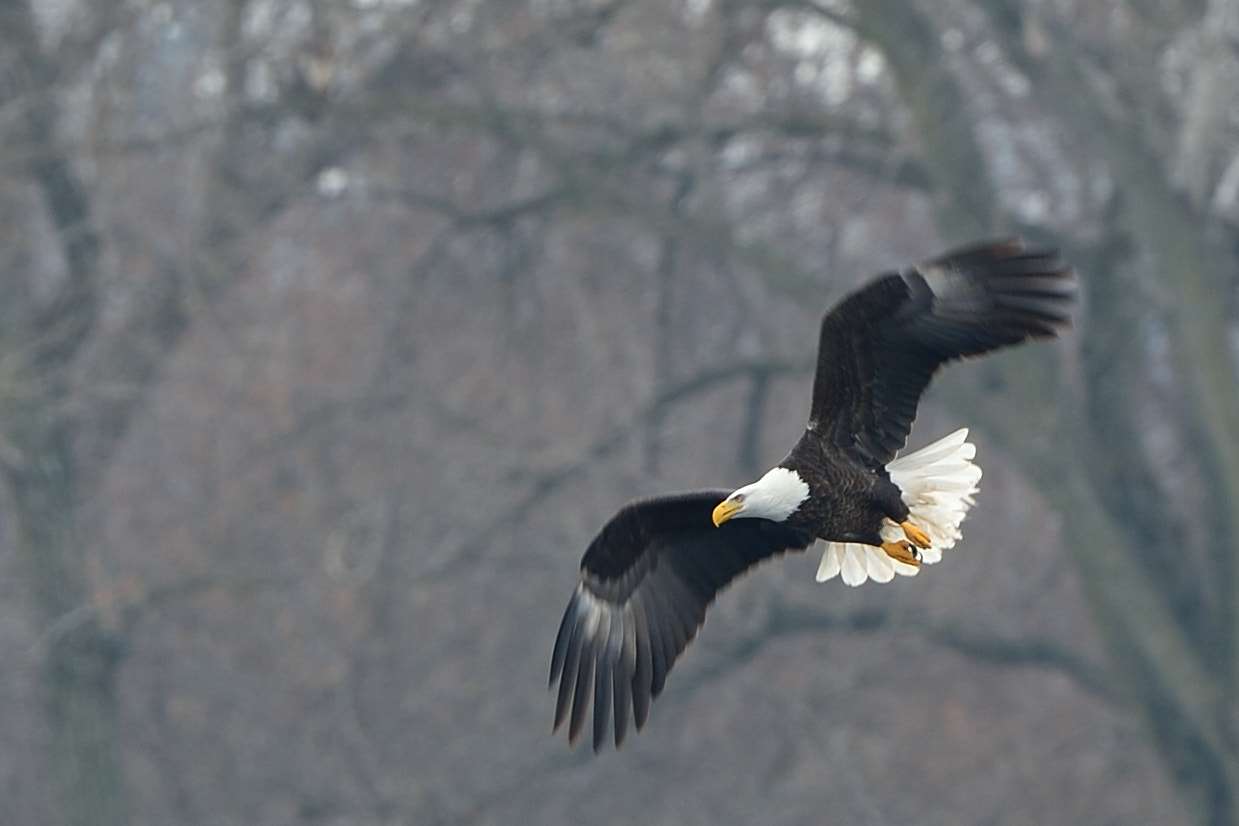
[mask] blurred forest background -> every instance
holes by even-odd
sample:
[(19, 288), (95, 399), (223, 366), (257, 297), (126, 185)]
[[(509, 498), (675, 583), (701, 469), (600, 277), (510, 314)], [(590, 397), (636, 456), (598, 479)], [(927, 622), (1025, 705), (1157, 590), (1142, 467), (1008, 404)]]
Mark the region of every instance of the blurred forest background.
[[(1239, 3), (1234, 0), (205, 0), (8, 0), (0, 5), (0, 672), (0, 816), (5, 824), (436, 824), (440, 823), (1239, 824), (1239, 313)], [(1062, 247), (1080, 270), (1085, 301), (1069, 337), (952, 369), (929, 393), (913, 442), (972, 424), (987, 477), (963, 541), (940, 565), (886, 586), (815, 585), (816, 553), (763, 568), (724, 594), (637, 738), (596, 758), (549, 735), (548, 653), (586, 542), (619, 504), (640, 493), (745, 483), (780, 458), (802, 429), (820, 312), (860, 280), (964, 242), (1010, 233)]]

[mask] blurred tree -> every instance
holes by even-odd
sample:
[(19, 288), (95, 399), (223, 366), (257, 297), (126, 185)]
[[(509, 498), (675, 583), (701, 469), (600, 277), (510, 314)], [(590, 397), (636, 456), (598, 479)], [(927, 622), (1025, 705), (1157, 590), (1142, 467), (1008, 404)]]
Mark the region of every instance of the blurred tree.
[[(1094, 55), (1095, 43), (1035, 7), (1001, 2), (984, 5), (995, 37), (1018, 70), (1027, 74), (1036, 100), (1060, 123), (1066, 125), (1111, 184), (1110, 207), (1095, 242), (1063, 236), (1088, 275), (1079, 412), (1046, 409), (1055, 433), (1049, 441), (1031, 441), (1008, 416), (992, 423), (1045, 489), (1065, 520), (1071, 549), (1109, 648), (1118, 682), (1144, 715), (1163, 759), (1202, 824), (1239, 823), (1239, 756), (1235, 743), (1235, 673), (1236, 507), (1239, 503), (1239, 449), (1233, 436), (1239, 416), (1233, 317), (1235, 234), (1206, 183), (1214, 174), (1175, 175), (1176, 168), (1217, 168), (1210, 148), (1233, 143), (1233, 128), (1201, 114), (1225, 97), (1215, 79), (1236, 69), (1235, 58), (1212, 47), (1219, 33), (1234, 30), (1235, 3), (1214, 1), (1197, 23), (1190, 5), (1167, 4), (1138, 10), (1146, 25), (1126, 28), (1137, 47), (1106, 61)], [(1157, 83), (1159, 55), (1173, 55), (1200, 36), (1206, 45), (1190, 62), (1180, 136), (1171, 142), (1175, 99), (1166, 97), (1167, 82)], [(1029, 400), (1064, 398), (1064, 392), (1038, 385)]]
[(24, 576), (42, 633), (42, 688), (51, 738), (52, 789), (58, 822), (69, 824), (119, 824), (127, 822), (115, 700), (116, 667), (120, 657), (119, 642), (106, 634), (90, 610), (79, 518), (80, 461), (74, 450), (78, 419), (72, 412), (73, 366), (95, 326), (99, 310), (99, 241), (89, 196), (57, 140), (57, 67), (44, 58), (30, 9), (23, 3), (8, 3), (0, 11), (0, 64), (4, 78), (4, 107), (17, 115), (7, 120), (3, 144), (7, 175), (34, 189), (29, 196), (45, 205), (54, 250), (24, 250), (31, 254), (51, 257), (59, 266), (20, 268), (12, 258), (14, 232), (7, 232), (10, 255), (0, 287), (0, 349), (5, 368), (0, 413), (4, 451), (2, 467), (12, 501)]
[[(952, 706), (960, 678), (901, 646), (907, 635), (963, 657), (970, 676), (999, 683), (985, 663), (1028, 664), (1072, 678), (1066, 713), (1122, 740), (1123, 723), (1107, 704), (1120, 694), (1142, 713), (1160, 756), (1198, 823), (1239, 823), (1235, 709), (1239, 572), (1232, 538), (1239, 488), (1233, 299), (1239, 164), (1233, 123), (1235, 2), (893, 2), (367, 0), (344, 5), (278, 0), (9, 4), (0, 9), (0, 208), (0, 453), (46, 716), (52, 805), (58, 823), (339, 820), (575, 820), (640, 795), (655, 819), (695, 800), (711, 823), (755, 819), (713, 801), (770, 799), (816, 823), (825, 797), (844, 820), (919, 817), (932, 798), (961, 822), (1166, 818), (1138, 767), (1091, 781), (1078, 801), (1055, 792), (1105, 745), (1036, 720), (1046, 693), (1017, 685), (1008, 707)], [(768, 463), (799, 425), (815, 318), (826, 301), (871, 267), (1002, 231), (1062, 245), (1081, 268), (1086, 295), (1078, 340), (949, 373), (933, 398), (980, 426), (1052, 502), (1110, 659), (1108, 679), (1069, 623), (1070, 586), (1046, 594), (1037, 560), (1005, 557), (984, 588), (945, 574), (874, 594), (830, 593), (830, 606), (755, 584), (735, 595), (739, 644), (694, 673), (687, 662), (662, 703), (686, 703), (716, 668), (750, 667), (771, 634), (822, 631), (811, 644), (847, 649), (819, 674), (775, 661), (754, 680), (709, 685), (732, 740), (652, 730), (659, 766), (570, 763), (542, 734), (547, 709), (522, 691), (559, 609), (558, 573), (618, 500), (640, 488), (747, 477)], [(1017, 729), (961, 738), (958, 776), (898, 738), (921, 718), (941, 719), (949, 744), (970, 716)], [(1035, 504), (990, 501), (1025, 532), (990, 526), (994, 538), (1031, 558), (1051, 533)], [(753, 744), (770, 684), (781, 693), (781, 726)], [(741, 759), (697, 772), (702, 744), (734, 743)], [(888, 631), (893, 670), (856, 635)], [(984, 767), (1006, 759), (1016, 783), (992, 782)], [(878, 733), (828, 711), (834, 699)], [(867, 777), (847, 794), (846, 765)], [(912, 672), (915, 693), (889, 676)]]
[[(63, 38), (58, 53), (44, 53), (50, 35), (39, 26), (28, 3), (14, 1), (0, 8), (0, 102), (11, 115), (4, 120), (3, 168), (19, 194), (10, 205), (22, 218), (6, 231), (5, 277), (0, 280), (0, 360), (4, 374), (0, 406), (0, 462), (11, 498), (23, 578), (40, 629), (41, 680), (50, 738), (51, 795), (57, 824), (119, 824), (128, 822), (116, 693), (117, 672), (126, 647), (124, 624), (107, 627), (97, 608), (102, 595), (90, 580), (81, 521), (82, 503), (90, 501), (160, 366), (187, 326), (190, 305), (224, 292), (239, 270), (236, 249), (279, 191), (272, 186), (259, 199), (245, 193), (243, 116), (234, 91), (242, 87), (243, 60), (227, 64), (222, 86), (234, 90), (209, 124), (210, 138), (199, 146), (205, 165), (199, 200), (203, 222), (193, 229), (186, 257), (158, 256), (151, 271), (121, 280), (127, 306), (105, 323), (102, 318), (116, 288), (102, 262), (99, 188), (82, 182), (83, 147), (66, 139), (64, 101), (76, 72), (123, 17), (116, 8), (99, 9)], [(219, 36), (227, 41), (238, 33), (240, 4), (223, 4), (216, 19)]]

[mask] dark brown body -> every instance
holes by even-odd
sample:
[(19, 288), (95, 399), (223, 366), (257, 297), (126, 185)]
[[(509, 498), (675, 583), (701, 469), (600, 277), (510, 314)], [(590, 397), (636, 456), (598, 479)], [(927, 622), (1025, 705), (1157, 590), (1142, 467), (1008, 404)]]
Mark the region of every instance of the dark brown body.
[(810, 487), (809, 497), (786, 521), (787, 525), (807, 532), (823, 540), (882, 545), (880, 530), (885, 517), (899, 524), (908, 518), (908, 509), (902, 500), (901, 491), (890, 479), (885, 467), (875, 462), (867, 465), (852, 456), (827, 446), (826, 441), (814, 431), (807, 431), (779, 466), (795, 471)]

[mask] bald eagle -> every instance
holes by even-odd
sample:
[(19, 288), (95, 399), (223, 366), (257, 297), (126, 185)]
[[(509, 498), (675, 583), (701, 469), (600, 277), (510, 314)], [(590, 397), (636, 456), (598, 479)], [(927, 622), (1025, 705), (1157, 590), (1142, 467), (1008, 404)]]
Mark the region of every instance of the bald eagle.
[(550, 685), (558, 684), (554, 731), (568, 721), (569, 742), (577, 743), (593, 703), (593, 750), (602, 746), (610, 720), (617, 748), (623, 742), (631, 720), (639, 731), (672, 666), (701, 626), (707, 606), (728, 583), (757, 563), (785, 552), (806, 550), (817, 538), (827, 543), (817, 575), (819, 582), (840, 574), (848, 585), (912, 574), (955, 543), (981, 474), (964, 428), (916, 452), (896, 458), (908, 436), (922, 392), (942, 364), (1032, 339), (1051, 338), (1068, 323), (1076, 294), (1075, 272), (1052, 250), (1029, 250), (1016, 238), (956, 250), (922, 264), (879, 276), (845, 298), (823, 317), (809, 419), (804, 433), (783, 461), (756, 481), (735, 490), (708, 490), (641, 499), (624, 506), (593, 539), (582, 559), (581, 579), (564, 614), (551, 656)]

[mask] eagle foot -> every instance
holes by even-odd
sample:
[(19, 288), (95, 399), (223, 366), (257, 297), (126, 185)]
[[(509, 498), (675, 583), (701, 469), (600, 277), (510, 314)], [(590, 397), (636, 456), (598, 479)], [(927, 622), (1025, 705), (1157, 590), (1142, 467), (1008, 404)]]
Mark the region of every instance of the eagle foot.
[(909, 521), (905, 521), (899, 524), (908, 540), (921, 549), (927, 549), (931, 547), (931, 541), (928, 535), (919, 527)]
[(909, 540), (898, 540), (891, 542), (883, 542), (880, 546), (884, 552), (894, 560), (916, 567), (921, 565), (919, 552)]

